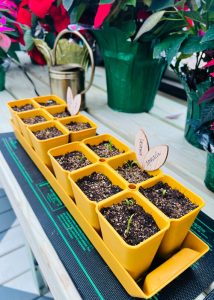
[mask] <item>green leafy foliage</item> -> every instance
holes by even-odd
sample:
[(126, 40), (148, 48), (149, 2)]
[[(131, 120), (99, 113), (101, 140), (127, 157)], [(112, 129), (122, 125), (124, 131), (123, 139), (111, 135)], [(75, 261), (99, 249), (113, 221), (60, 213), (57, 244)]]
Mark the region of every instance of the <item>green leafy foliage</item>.
[(211, 25), (210, 27), (201, 40), (201, 43), (207, 42), (213, 40), (214, 40), (214, 25)]
[(172, 35), (163, 40), (159, 43), (155, 45), (153, 55), (154, 58), (158, 59), (162, 57), (163, 51), (164, 53), (168, 63), (170, 63), (173, 58), (177, 53), (182, 43), (185, 39), (187, 35), (185, 34), (181, 35)]
[(212, 41), (204, 42), (205, 43), (200, 43), (201, 41), (201, 37), (197, 36), (189, 36), (187, 40), (182, 44), (180, 51), (185, 54), (192, 54), (196, 52), (200, 52), (206, 50), (206, 49), (210, 49), (214, 48), (214, 44)]
[(31, 32), (31, 29), (29, 29), (25, 31), (24, 35), (25, 47), (27, 51), (31, 50), (32, 49), (34, 44)]
[(156, 11), (157, 10), (165, 9), (166, 8), (170, 7), (174, 5), (174, 0), (153, 0), (151, 5), (150, 7), (151, 9)]

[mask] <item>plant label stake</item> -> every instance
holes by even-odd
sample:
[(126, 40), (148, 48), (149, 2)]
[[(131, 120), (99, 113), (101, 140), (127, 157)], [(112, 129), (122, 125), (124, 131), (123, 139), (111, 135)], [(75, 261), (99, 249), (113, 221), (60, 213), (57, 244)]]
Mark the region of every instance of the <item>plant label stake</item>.
[(169, 149), (168, 145), (162, 145), (154, 147), (153, 148), (149, 150), (149, 147), (148, 140), (145, 133), (142, 128), (136, 135), (135, 144), (135, 150), (137, 158), (142, 168), (146, 171), (154, 171), (160, 168), (165, 162), (168, 156), (168, 153)]
[(143, 160), (145, 156), (149, 151), (149, 147), (148, 140), (143, 129), (139, 129), (141, 130), (137, 133), (135, 140), (135, 148), (137, 159), (140, 163), (142, 166), (143, 164)]
[(72, 116), (77, 115), (80, 109), (81, 103), (81, 95), (79, 94), (77, 94), (74, 98), (73, 95), (72, 91), (70, 87), (68, 87), (67, 92), (67, 106), (68, 110)]

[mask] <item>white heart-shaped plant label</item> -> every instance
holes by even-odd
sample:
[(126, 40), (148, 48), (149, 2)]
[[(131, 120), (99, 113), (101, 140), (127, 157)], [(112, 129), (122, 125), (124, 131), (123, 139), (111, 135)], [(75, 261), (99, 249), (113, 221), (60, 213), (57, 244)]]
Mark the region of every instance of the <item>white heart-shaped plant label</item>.
[(68, 110), (72, 116), (78, 114), (79, 110), (80, 110), (81, 102), (81, 95), (79, 94), (77, 94), (74, 98), (73, 95), (72, 91), (70, 87), (68, 87), (67, 92), (67, 106)]
[(153, 171), (159, 169), (165, 162), (168, 156), (168, 153), (169, 149), (167, 145), (161, 145), (159, 146), (153, 147), (153, 148), (149, 150), (149, 151), (146, 155), (143, 161), (143, 165), (145, 170), (148, 171)]
[(149, 145), (147, 137), (143, 129), (139, 129), (141, 130), (137, 133), (135, 140), (135, 150), (137, 158), (137, 159), (143, 168), (145, 167), (143, 165), (144, 159), (149, 150)]

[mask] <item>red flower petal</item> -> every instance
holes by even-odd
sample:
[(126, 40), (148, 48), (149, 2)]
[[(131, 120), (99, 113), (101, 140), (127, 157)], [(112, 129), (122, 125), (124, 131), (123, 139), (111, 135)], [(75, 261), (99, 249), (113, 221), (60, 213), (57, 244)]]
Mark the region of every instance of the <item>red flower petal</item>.
[(69, 16), (67, 12), (63, 6), (62, 3), (61, 5), (57, 7), (58, 6), (53, 5), (50, 9), (49, 13), (52, 18), (54, 23), (54, 27), (57, 33), (58, 32), (59, 32), (66, 28), (70, 24), (70, 20)]
[(34, 47), (31, 51), (28, 51), (28, 53), (32, 60), (36, 63), (40, 65), (45, 65), (46, 63), (46, 62), (41, 53)]
[(208, 62), (208, 63), (203, 66), (203, 68), (206, 68), (214, 65), (214, 59), (212, 59), (212, 60)]
[(209, 74), (212, 75), (210, 76), (214, 77), (214, 72), (213, 72)]
[(29, 7), (32, 12), (37, 16), (43, 19), (48, 12), (51, 6), (54, 1), (55, 0), (29, 0)]
[(17, 15), (17, 17), (16, 21), (22, 24), (28, 25), (30, 28), (31, 24), (31, 14), (27, 9), (23, 8), (25, 5), (28, 5), (28, 0), (23, 0), (20, 5), (19, 8)]
[(100, 4), (97, 11), (94, 21), (94, 26), (95, 28), (99, 28), (102, 24), (105, 18), (106, 18), (110, 11), (112, 6), (112, 2), (111, 4)]

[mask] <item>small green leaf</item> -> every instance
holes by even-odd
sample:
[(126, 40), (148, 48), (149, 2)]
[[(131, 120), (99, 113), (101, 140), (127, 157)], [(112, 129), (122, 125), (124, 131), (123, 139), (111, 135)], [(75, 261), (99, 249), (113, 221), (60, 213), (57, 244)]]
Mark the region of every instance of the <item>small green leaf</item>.
[(147, 18), (140, 28), (134, 40), (135, 42), (138, 38), (139, 39), (140, 36), (154, 28), (159, 22), (163, 16), (165, 12), (164, 10), (152, 14), (151, 16)]
[(151, 10), (158, 10), (165, 9), (165, 8), (174, 6), (174, 0), (153, 0), (152, 3), (151, 8), (150, 6)]
[(24, 35), (25, 47), (27, 51), (32, 50), (34, 44), (33, 39), (31, 33), (31, 29), (29, 29), (25, 31)]
[(133, 218), (135, 214), (132, 214), (128, 219), (127, 227), (125, 231), (125, 235), (127, 236), (130, 230), (131, 225), (132, 221)]
[(208, 42), (209, 41), (214, 40), (214, 25), (211, 25), (210, 27), (201, 40), (200, 43)]
[(167, 62), (170, 63), (175, 55), (177, 54), (182, 43), (185, 39), (188, 36), (185, 34), (181, 35), (176, 35), (178, 36), (172, 35), (163, 40), (154, 47), (153, 57), (157, 59), (159, 59), (162, 57), (162, 53), (164, 52), (166, 57)]
[(71, 7), (74, 1), (75, 0), (62, 0), (63, 5), (66, 10), (68, 11)]
[(190, 36), (182, 45), (180, 51), (181, 52), (185, 54), (190, 54), (196, 52), (200, 52), (208, 49), (212, 49), (214, 48), (214, 44), (213, 41), (211, 41), (205, 42), (201, 44), (200, 41), (201, 41), (201, 37), (197, 36)]

